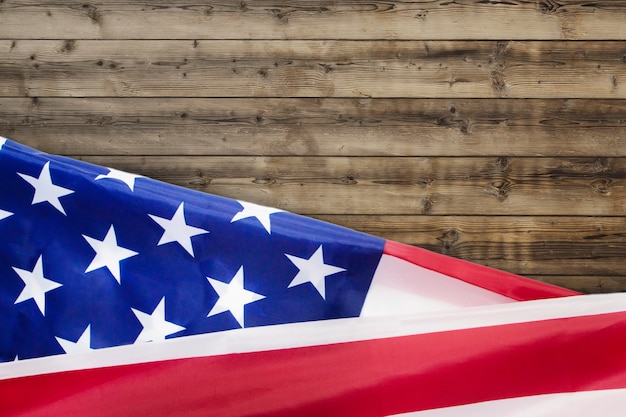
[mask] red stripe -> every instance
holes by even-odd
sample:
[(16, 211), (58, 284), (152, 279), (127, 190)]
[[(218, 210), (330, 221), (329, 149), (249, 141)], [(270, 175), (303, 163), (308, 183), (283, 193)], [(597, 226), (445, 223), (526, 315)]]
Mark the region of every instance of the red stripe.
[(321, 346), (167, 361), (60, 373), (0, 381), (0, 416), (59, 416), (82, 415), (93, 417), (147, 416), (156, 417), (189, 416), (377, 416), (499, 399), (553, 393), (626, 387), (626, 312), (480, 328)]
[(521, 301), (579, 295), (580, 293), (567, 289), (544, 283), (507, 272), (429, 251), (424, 249), (392, 241), (387, 241), (384, 249), (384, 253), (423, 267), (500, 294), (516, 300)]

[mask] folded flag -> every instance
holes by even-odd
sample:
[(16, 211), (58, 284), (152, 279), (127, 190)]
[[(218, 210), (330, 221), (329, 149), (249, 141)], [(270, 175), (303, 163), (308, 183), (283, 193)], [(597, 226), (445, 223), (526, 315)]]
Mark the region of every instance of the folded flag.
[(17, 416), (86, 415), (97, 417), (148, 415), (158, 417), (185, 416), (362, 416), (411, 415), (417, 417), (510, 417), (529, 416), (562, 417), (598, 415), (609, 417), (622, 416), (626, 387), (626, 293), (561, 298), (495, 305), (416, 315), (343, 319), (251, 328), (172, 339), (164, 342), (124, 346), (69, 355), (59, 355), (57, 361), (42, 358), (5, 364), (0, 372), (13, 373), (13, 379), (0, 380), (0, 415)]
[(519, 301), (575, 295), (575, 292), (376, 237), (276, 209), (201, 193), (125, 172), (40, 152), (0, 137), (0, 277), (0, 358), (1, 398), (14, 397), (14, 406), (8, 415), (17, 415), (32, 407), (20, 393), (28, 392), (31, 381), (38, 390), (60, 382), (35, 378), (31, 370), (25, 375), (19, 370), (35, 366), (45, 375), (46, 363), (57, 363), (65, 357), (119, 350), (114, 346), (151, 347), (174, 338), (185, 342), (204, 334), (232, 335), (224, 330), (242, 329), (242, 333), (264, 326), (358, 317), (409, 315), (432, 312), (448, 312), (475, 306), (504, 305)]

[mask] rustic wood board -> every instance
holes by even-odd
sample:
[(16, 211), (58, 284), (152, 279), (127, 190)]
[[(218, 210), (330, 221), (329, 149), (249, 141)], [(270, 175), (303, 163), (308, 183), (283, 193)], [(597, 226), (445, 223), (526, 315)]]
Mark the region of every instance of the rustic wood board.
[(345, 226), (359, 229), (372, 234), (404, 242), (449, 255), (512, 271), (519, 274), (557, 280), (559, 284), (566, 283), (568, 278), (578, 277), (570, 286), (578, 290), (597, 292), (616, 291), (615, 285), (624, 285), (624, 279), (619, 277), (626, 274), (626, 266), (623, 261), (623, 254), (626, 249), (625, 229), (626, 221), (625, 217), (535, 216), (446, 216), (386, 215), (315, 215), (320, 219)]
[(197, 190), (275, 206), (381, 236), (585, 292), (626, 291), (626, 15), (626, 1), (538, 0), (435, 0), (364, 2), (358, 0), (316, 1), (224, 0), (127, 2), (119, 0), (37, 2), (33, 0), (0, 0), (0, 134), (41, 150), (138, 173)]
[(86, 161), (140, 174), (190, 188), (282, 208), (304, 214), (338, 214), (344, 212), (358, 214), (408, 214), (555, 215), (610, 216), (626, 204), (626, 158), (564, 158), (398, 157), (254, 157), (132, 156), (83, 156)]
[(282, 99), (234, 98), (70, 98), (47, 97), (43, 98), (0, 98), (0, 127), (4, 134), (43, 151), (68, 155), (169, 155), (378, 156), (584, 156), (601, 157), (626, 156), (626, 100), (552, 99), (375, 99), (286, 98)]
[(0, 37), (17, 39), (30, 38), (77, 39), (317, 39), (321, 38), (348, 39), (621, 39), (625, 37), (626, 2), (619, 0), (594, 1), (568, 0), (515, 0), (499, 1), (459, 0), (453, 1), (439, 0), (366, 2), (358, 0), (324, 1), (248, 0), (229, 0), (217, 2), (175, 0), (142, 2), (107, 1), (77, 2), (70, 0), (57, 0), (48, 4), (32, 0), (5, 0), (0, 5), (3, 23), (0, 27)]
[(319, 41), (249, 40), (194, 41), (186, 40), (67, 40), (63, 41), (37, 40), (0, 40), (0, 96), (133, 97), (283, 97), (430, 98), (626, 98), (626, 42), (502, 41), (362, 41), (328, 40)]

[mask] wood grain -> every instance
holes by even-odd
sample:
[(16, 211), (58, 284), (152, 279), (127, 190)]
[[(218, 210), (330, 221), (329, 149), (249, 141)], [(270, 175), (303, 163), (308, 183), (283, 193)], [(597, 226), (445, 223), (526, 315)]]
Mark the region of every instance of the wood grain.
[(626, 2), (617, 0), (610, 1), (550, 0), (531, 1), (525, 0), (493, 1), (467, 0), (448, 1), (440, 0), (365, 2), (358, 0), (324, 1), (248, 0), (203, 1), (191, 3), (185, 0), (140, 2), (109, 1), (77, 2), (69, 0), (59, 0), (49, 3), (30, 0), (6, 0), (0, 3), (0, 37), (8, 39), (38, 38), (67, 39), (316, 39), (320, 37), (338, 39), (625, 39)]
[(185, 157), (131, 156), (125, 157), (85, 156), (83, 160), (137, 173), (179, 185), (233, 198), (251, 201), (308, 215), (325, 214), (409, 214), (552, 215), (586, 215), (603, 216), (622, 215), (626, 200), (626, 158), (474, 158), (362, 157), (358, 158), (336, 157)]
[(304, 97), (479, 98), (626, 98), (626, 42), (597, 42), (389, 41), (149, 41), (143, 40), (111, 41), (70, 40), (66, 41), (0, 41), (0, 96), (37, 97), (57, 96), (74, 97)]
[[(538, 257), (539, 253), (522, 252), (524, 246), (544, 247), (551, 245), (574, 248), (583, 242), (596, 249), (626, 244), (626, 217), (546, 216), (450, 216), (416, 215), (365, 215), (339, 214), (337, 215), (317, 215), (318, 219), (356, 229), (378, 236), (418, 246), (423, 246), (441, 253), (460, 250), (462, 246), (491, 246), (483, 251), (482, 258), (489, 257), (492, 252), (494, 258), (525, 256), (524, 258)], [(569, 255), (587, 258), (597, 254), (590, 252), (578, 252)], [(558, 254), (542, 250), (543, 259), (558, 258)], [(470, 259), (469, 252), (458, 254)]]
[(559, 275), (534, 275), (528, 277), (555, 285), (565, 287), (585, 294), (623, 292), (626, 291), (626, 279), (622, 276), (607, 276), (597, 275), (581, 276)]
[(129, 2), (120, 0), (38, 2), (33, 0), (0, 0), (0, 134), (38, 149), (146, 175), (194, 189), (274, 206), (584, 292), (626, 291), (626, 131), (626, 1), (540, 0), (435, 0), (364, 2), (360, 0), (317, 1), (255, 0)]
[(626, 100), (585, 100), (537, 99), (532, 100), (472, 99), (265, 99), (243, 98), (228, 99), (184, 98), (46, 98), (0, 98), (0, 134), (47, 152), (69, 155), (226, 155), (397, 156), (626, 156)]
[[(516, 216), (489, 216), (363, 215), (321, 215), (316, 218), (356, 229), (385, 238), (407, 243), (448, 255), (484, 264), (498, 266), (519, 274), (528, 275), (585, 292), (592, 292), (626, 290), (626, 279), (619, 278), (626, 275), (626, 264), (621, 261), (626, 250), (626, 217)], [(569, 286), (567, 277), (571, 277), (578, 284)], [(599, 279), (592, 278), (594, 274), (600, 274)]]

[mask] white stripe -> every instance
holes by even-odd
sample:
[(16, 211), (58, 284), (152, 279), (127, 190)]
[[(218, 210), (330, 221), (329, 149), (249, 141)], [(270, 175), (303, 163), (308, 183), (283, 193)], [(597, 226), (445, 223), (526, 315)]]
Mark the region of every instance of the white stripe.
[(289, 348), (421, 334), (460, 329), (528, 322), (533, 321), (626, 311), (626, 293), (579, 296), (469, 308), (449, 312), (424, 314), (413, 316), (397, 316), (344, 319), (291, 324), (243, 329), (170, 339), (165, 341), (103, 349), (82, 353), (55, 356), (0, 364), (0, 379), (71, 370), (173, 359)]
[(516, 300), (431, 270), (419, 266), (389, 255), (383, 255), (376, 271), (361, 313), (361, 317), (399, 314), (413, 314), (426, 312), (443, 311), (462, 308), (516, 302)]
[(406, 417), (533, 417), (587, 417), (591, 416), (612, 417), (623, 417), (626, 412), (626, 389), (614, 389), (612, 390), (588, 391), (581, 392), (550, 394), (484, 402), (446, 408), (396, 415)]

